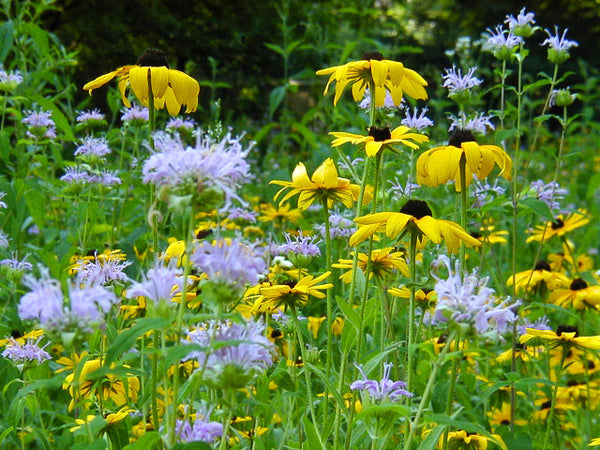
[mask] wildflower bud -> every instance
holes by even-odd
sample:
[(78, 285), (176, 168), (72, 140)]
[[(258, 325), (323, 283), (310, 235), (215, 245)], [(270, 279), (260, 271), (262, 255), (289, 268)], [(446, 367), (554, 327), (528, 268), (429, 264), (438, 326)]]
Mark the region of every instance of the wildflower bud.
[(571, 105), (577, 97), (577, 94), (571, 94), (568, 89), (559, 89), (561, 90), (556, 90), (552, 92), (550, 100), (550, 106), (555, 105), (561, 107), (563, 107)]
[(314, 364), (318, 363), (320, 351), (319, 351), (318, 347), (314, 347), (309, 344), (306, 344), (307, 349), (305, 354), (306, 356), (306, 362), (311, 363), (309, 364)]

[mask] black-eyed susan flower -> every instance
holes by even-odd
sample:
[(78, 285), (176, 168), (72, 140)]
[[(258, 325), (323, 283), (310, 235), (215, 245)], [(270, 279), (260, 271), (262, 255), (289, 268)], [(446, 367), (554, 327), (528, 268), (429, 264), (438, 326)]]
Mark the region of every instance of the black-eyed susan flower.
[(427, 99), (427, 94), (424, 87), (428, 84), (418, 73), (413, 70), (405, 68), (402, 63), (385, 59), (380, 52), (366, 52), (360, 61), (353, 61), (343, 65), (322, 69), (316, 72), (317, 75), (330, 75), (324, 94), (325, 96), (332, 82), (336, 82), (334, 105), (336, 105), (347, 85), (351, 83), (353, 97), (356, 102), (363, 98), (366, 88), (373, 85), (375, 106), (383, 106), (385, 102), (386, 90), (390, 92), (394, 105), (399, 105), (404, 94), (417, 99)]
[(600, 349), (600, 335), (594, 336), (579, 336), (577, 327), (571, 326), (560, 325), (556, 332), (549, 330), (538, 330), (531, 328), (526, 328), (526, 334), (521, 336), (519, 340), (521, 343), (525, 343), (534, 338), (539, 338), (543, 342), (547, 343), (552, 348), (560, 346), (569, 347), (574, 347), (584, 349), (592, 349), (596, 350)]
[(298, 208), (293, 208), (288, 204), (277, 206), (270, 204), (263, 204), (261, 207), (261, 215), (257, 218), (262, 222), (272, 223), (276, 226), (280, 226), (287, 221), (295, 223), (302, 218), (302, 211)]
[(563, 242), (563, 252), (553, 253), (548, 255), (548, 261), (553, 271), (562, 271), (575, 269), (575, 271), (581, 273), (591, 270), (594, 266), (594, 261), (590, 256), (583, 254), (578, 255), (575, 259), (575, 265), (573, 261), (573, 245), (569, 242)]
[(344, 132), (334, 132), (328, 133), (336, 138), (332, 143), (332, 147), (340, 146), (346, 143), (363, 146), (367, 156), (371, 157), (376, 155), (383, 147), (388, 148), (394, 152), (394, 144), (401, 144), (413, 149), (418, 149), (418, 143), (428, 142), (429, 138), (427, 136), (412, 132), (410, 128), (405, 126), (400, 126), (391, 131), (388, 127), (377, 127), (373, 126), (368, 129), (368, 133), (366, 136)]
[(375, 233), (385, 231), (388, 238), (396, 238), (407, 230), (415, 230), (421, 240), (424, 235), (436, 244), (445, 241), (448, 251), (452, 253), (458, 251), (461, 240), (468, 246), (481, 246), (480, 242), (467, 233), (457, 224), (451, 221), (433, 218), (431, 210), (425, 201), (415, 200), (409, 200), (401, 209), (399, 213), (391, 212), (386, 212), (371, 214), (353, 219), (360, 226), (350, 239), (350, 245), (355, 246)]
[(487, 177), (496, 164), (500, 169), (500, 175), (507, 179), (511, 179), (512, 160), (502, 148), (494, 145), (479, 145), (471, 131), (459, 129), (455, 132), (449, 141), (448, 145), (434, 148), (423, 153), (417, 160), (417, 182), (421, 185), (433, 187), (455, 180), (455, 188), (457, 192), (461, 191), (460, 169), (461, 159), (465, 165), (466, 185), (470, 184), (475, 175), (480, 181)]
[(182, 105), (186, 105), (186, 113), (195, 112), (198, 104), (199, 86), (197, 81), (183, 72), (170, 68), (166, 56), (160, 50), (148, 49), (140, 57), (137, 65), (126, 65), (86, 83), (83, 88), (91, 94), (93, 90), (98, 88), (109, 82), (116, 77), (118, 78), (118, 88), (125, 106), (130, 107), (131, 105), (127, 97), (127, 88), (130, 87), (136, 97), (144, 106), (148, 106), (149, 94), (149, 79), (154, 102), (154, 109), (163, 109), (165, 105), (170, 115), (178, 114)]
[[(383, 279), (392, 274), (396, 269), (408, 278), (409, 272), (404, 252), (395, 252), (393, 246), (380, 249), (374, 249), (371, 254), (371, 270), (368, 277), (374, 277), (378, 279)], [(338, 263), (333, 264), (332, 267), (343, 269), (350, 269), (349, 271), (341, 275), (340, 278), (344, 283), (350, 283), (352, 276), (353, 259), (340, 259)], [(365, 273), (369, 259), (366, 253), (358, 253), (358, 267)], [(355, 254), (352, 251), (351, 255)]]
[(517, 273), (514, 277), (510, 276), (507, 281), (507, 286), (512, 286), (514, 281), (516, 292), (520, 292), (524, 290), (530, 292), (535, 290), (544, 289), (552, 290), (569, 285), (570, 280), (567, 276), (559, 272), (552, 271), (549, 264), (543, 260), (539, 260), (536, 264), (533, 270), (528, 270)]
[(505, 230), (501, 230), (495, 231), (495, 226), (484, 226), (486, 227), (481, 227), (479, 231), (471, 232), (471, 236), (483, 243), (492, 244), (505, 244), (508, 242), (507, 237), (509, 232)]
[(581, 278), (576, 278), (571, 283), (568, 289), (557, 289), (550, 294), (550, 301), (558, 306), (567, 307), (572, 307), (578, 310), (589, 308), (596, 309), (600, 304), (600, 285), (588, 286), (587, 282)]
[(304, 164), (300, 162), (292, 172), (292, 182), (275, 180), (271, 181), (270, 184), (276, 184), (284, 187), (275, 195), (275, 200), (287, 189), (292, 189), (280, 200), (280, 205), (295, 195), (299, 195), (298, 202), (298, 207), (302, 210), (306, 210), (315, 200), (320, 201), (327, 201), (328, 209), (333, 206), (334, 201), (338, 201), (344, 204), (346, 207), (351, 208), (354, 202), (358, 199), (360, 188), (358, 185), (350, 183), (348, 179), (338, 177), (338, 173), (334, 162), (331, 158), (327, 158), (315, 171), (310, 179), (309, 178)]
[[(427, 288), (422, 288), (415, 291), (415, 298), (416, 304), (424, 310), (431, 307), (436, 305), (437, 299), (437, 295), (435, 290)], [(399, 298), (410, 299), (411, 295), (411, 291), (408, 287), (404, 286), (399, 288), (392, 288), (388, 289), (388, 293), (393, 296)]]
[[(497, 445), (502, 449), (507, 450), (505, 443), (499, 435), (493, 435), (490, 437), (475, 433), (469, 433), (464, 430), (449, 431), (447, 439), (449, 449), (461, 449), (484, 450), (488, 449), (488, 443), (492, 443)], [(441, 449), (444, 448), (444, 438), (442, 437), (438, 442), (437, 448)]]
[[(536, 360), (540, 356), (544, 349), (543, 347), (539, 346), (528, 346), (524, 344), (520, 343), (516, 343), (514, 351), (516, 358), (526, 362)], [(509, 362), (512, 360), (513, 350), (514, 349), (510, 348), (509, 349), (499, 354), (496, 358), (496, 362), (501, 363)]]
[[(511, 407), (509, 402), (503, 402), (500, 408), (495, 408), (487, 413), (489, 420), (491, 426), (492, 424), (492, 429), (498, 426), (503, 425), (507, 425), (507, 426), (511, 424)], [(527, 420), (515, 420), (515, 425), (523, 426), (527, 424)]]
[(569, 216), (560, 215), (553, 221), (548, 221), (543, 225), (539, 225), (531, 232), (531, 236), (527, 238), (526, 242), (543, 241), (547, 240), (555, 236), (561, 237), (573, 230), (581, 227), (589, 223), (590, 218), (586, 216), (587, 212), (584, 210), (578, 210), (580, 211), (567, 215)]
[(259, 291), (263, 297), (263, 306), (267, 307), (270, 305), (278, 306), (282, 305), (289, 306), (299, 306), (307, 303), (309, 295), (320, 299), (325, 298), (326, 294), (322, 291), (332, 288), (333, 284), (329, 283), (319, 284), (327, 278), (332, 273), (328, 271), (317, 277), (310, 276), (305, 276), (296, 282), (291, 280), (288, 284), (282, 284), (274, 285), (270, 287), (263, 288)]
[[(552, 400), (542, 394), (542, 395), (539, 399), (535, 401), (534, 405), (538, 408), (533, 414), (533, 419), (537, 421), (544, 421), (548, 418), (550, 411), (552, 407)], [(558, 399), (558, 397), (554, 407), (554, 414), (559, 414), (564, 415), (568, 411), (573, 411), (578, 409), (577, 405), (576, 405), (569, 401), (564, 398)], [(561, 428), (566, 425), (564, 421), (561, 421)]]

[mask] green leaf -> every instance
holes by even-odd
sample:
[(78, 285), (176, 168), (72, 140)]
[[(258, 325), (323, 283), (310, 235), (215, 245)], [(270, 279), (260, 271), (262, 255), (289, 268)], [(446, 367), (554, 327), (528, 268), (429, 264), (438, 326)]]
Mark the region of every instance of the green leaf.
[(308, 449), (312, 450), (313, 449), (320, 449), (325, 448), (321, 440), (313, 423), (309, 419), (306, 415), (303, 418), (304, 429), (305, 429), (307, 440), (308, 445)]
[(145, 433), (135, 442), (124, 447), (124, 450), (148, 450), (152, 449), (154, 445), (161, 441), (161, 436), (158, 432), (154, 431), (150, 431)]
[(509, 427), (505, 426), (500, 426), (495, 430), (496, 434), (500, 435), (506, 445), (508, 449), (533, 450), (533, 446), (532, 439), (531, 435), (522, 431), (511, 432)]
[(14, 429), (14, 427), (12, 426), (10, 426), (0, 433), (0, 444), (2, 444), (2, 443), (6, 438)]
[(360, 328), (360, 317), (358, 313), (354, 310), (350, 304), (345, 301), (342, 297), (336, 296), (336, 302), (338, 306), (347, 319), (354, 327), (358, 331)]
[(277, 384), (277, 386), (283, 389), (290, 391), (297, 391), (294, 383), (289, 372), (282, 368), (278, 368), (270, 375), (270, 379)]
[(532, 198), (525, 198), (520, 201), (519, 204), (531, 210), (538, 216), (543, 218), (552, 220), (553, 216), (551, 211), (548, 205), (544, 202), (540, 200)]
[(107, 352), (105, 365), (108, 366), (124, 353), (133, 347), (137, 339), (145, 333), (151, 330), (163, 330), (172, 322), (170, 320), (159, 318), (145, 318), (139, 320), (134, 326), (122, 332), (115, 340), (110, 347)]
[(440, 437), (444, 431), (447, 427), (447, 425), (438, 425), (427, 435), (426, 439), (422, 441), (422, 442), (418, 448), (418, 450), (430, 450), (434, 449)]
[(106, 449), (106, 442), (104, 439), (100, 438), (90, 443), (85, 442), (83, 443), (76, 444), (71, 447), (70, 446), (70, 450), (102, 450)]
[(340, 342), (341, 349), (344, 354), (348, 354), (354, 345), (357, 339), (357, 331), (354, 327), (350, 326), (344, 326), (341, 337)]
[(271, 50), (283, 56), (285, 55), (285, 50), (281, 47), (277, 45), (269, 43), (265, 43), (264, 45)]
[(285, 97), (286, 92), (288, 87), (284, 85), (285, 86), (280, 86), (272, 90), (269, 96), (269, 117), (271, 121), (276, 110), (279, 106)]
[(0, 26), (0, 64), (3, 63), (11, 48), (13, 44), (13, 39), (15, 27), (13, 22), (9, 20)]

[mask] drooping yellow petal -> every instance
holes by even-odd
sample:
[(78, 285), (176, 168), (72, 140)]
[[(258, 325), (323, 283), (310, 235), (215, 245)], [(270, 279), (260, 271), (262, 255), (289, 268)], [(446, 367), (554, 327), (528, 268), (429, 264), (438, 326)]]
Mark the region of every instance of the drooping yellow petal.
[(163, 98), (167, 89), (169, 82), (169, 69), (163, 65), (158, 67), (150, 67), (152, 92), (155, 98)]
[(386, 228), (386, 235), (390, 238), (397, 237), (405, 228), (408, 222), (414, 219), (414, 217), (407, 214), (399, 213), (394, 213), (389, 216), (387, 221)]
[(96, 89), (102, 86), (112, 80), (117, 74), (119, 70), (116, 70), (103, 75), (102, 75), (91, 81), (87, 83), (83, 86), (83, 90), (88, 90), (91, 96), (92, 90)]
[(129, 83), (136, 97), (145, 105), (148, 100), (148, 77), (149, 67), (135, 67), (130, 70), (129, 75)]
[(388, 65), (383, 61), (374, 60), (370, 60), (371, 72), (373, 81), (376, 87), (383, 87), (387, 78), (388, 74)]

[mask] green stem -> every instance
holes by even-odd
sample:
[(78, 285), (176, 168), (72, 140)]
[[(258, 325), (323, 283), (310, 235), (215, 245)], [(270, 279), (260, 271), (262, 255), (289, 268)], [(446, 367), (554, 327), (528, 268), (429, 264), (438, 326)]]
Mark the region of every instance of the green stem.
[(410, 450), (414, 436), (419, 424), (420, 419), (426, 406), (429, 402), (430, 397), (436, 377), (437, 373), (443, 362), (444, 358), (450, 347), (456, 335), (456, 331), (453, 331), (448, 338), (442, 350), (438, 356), (435, 362), (429, 378), (415, 417), (410, 425), (410, 431), (404, 447), (405, 450)]
[[(550, 432), (552, 428), (552, 423), (554, 419), (555, 408), (558, 390), (562, 374), (564, 361), (565, 361), (566, 352), (566, 348), (561, 348), (561, 361), (556, 376), (556, 381), (553, 388), (550, 411), (549, 412), (544, 440), (543, 449), (546, 450), (548, 447)], [(556, 447), (554, 448), (559, 448), (558, 442), (556, 442)]]
[[(461, 156), (459, 163), (459, 172), (461, 188), (460, 196), (461, 202), (461, 226), (468, 234), (467, 225), (467, 217), (468, 207), (467, 203), (468, 199), (468, 188), (466, 184), (466, 155), (463, 153)], [(461, 240), (460, 249), (460, 262), (461, 268), (465, 269), (465, 254), (466, 248), (465, 244)]]
[(307, 391), (308, 403), (312, 421), (315, 426), (315, 431), (322, 448), (325, 448), (318, 427), (315, 425), (318, 424), (314, 406), (310, 376), (308, 367), (306, 364), (308, 360), (307, 358), (305, 345), (300, 326), (295, 306), (291, 304), (290, 308), (299, 344), (303, 362), (305, 363), (303, 370), (305, 377)]
[(416, 258), (417, 232), (416, 227), (411, 227), (410, 232), (410, 248), (409, 252), (410, 264), (409, 270), (410, 274), (411, 293), (409, 303), (408, 333), (407, 344), (407, 353), (406, 370), (407, 388), (410, 392), (412, 389), (412, 377), (413, 355), (414, 352), (413, 345), (415, 339), (414, 332), (415, 307), (416, 295)]
[[(331, 374), (332, 359), (333, 349), (333, 334), (332, 330), (333, 316), (333, 289), (328, 289), (326, 294), (327, 324), (327, 345), (326, 368), (326, 376), (329, 381)], [(327, 199), (324, 199), (322, 203), (325, 217), (325, 232), (326, 254), (326, 261), (327, 271), (332, 272), (332, 253), (328, 205), (327, 203)], [(328, 401), (329, 393), (327, 385), (325, 388), (324, 409), (324, 423), (326, 422), (328, 410)]]
[[(460, 332), (456, 337), (456, 348), (458, 355), (455, 355), (452, 361), (452, 364), (450, 376), (450, 383), (447, 400), (446, 407), (446, 415), (451, 417), (454, 398), (455, 387), (456, 383), (458, 374), (458, 370), (461, 359), (460, 342)], [(443, 443), (443, 450), (446, 450), (448, 445), (448, 436), (449, 430), (447, 427), (444, 432)]]
[(157, 398), (158, 382), (158, 363), (160, 335), (160, 331), (154, 329), (153, 344), (152, 369), (152, 417), (154, 430), (157, 431), (159, 430), (158, 406)]

